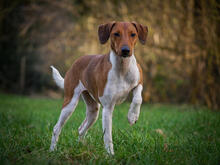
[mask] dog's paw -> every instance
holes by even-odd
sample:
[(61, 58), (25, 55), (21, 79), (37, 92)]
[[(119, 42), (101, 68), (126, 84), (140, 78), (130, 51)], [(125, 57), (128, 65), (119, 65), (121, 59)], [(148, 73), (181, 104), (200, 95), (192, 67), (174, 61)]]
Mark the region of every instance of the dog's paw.
[(107, 149), (106, 147), (107, 152), (109, 156), (114, 156), (114, 152), (113, 148), (108, 147)]
[(128, 114), (128, 121), (131, 126), (132, 124), (133, 126), (134, 122), (135, 124), (138, 119), (138, 115), (134, 113), (130, 112)]
[(86, 142), (85, 136), (79, 136), (78, 139), (78, 143), (80, 143), (84, 145), (87, 145), (87, 140)]
[(49, 151), (52, 152), (56, 150), (58, 148), (54, 145), (51, 145)]

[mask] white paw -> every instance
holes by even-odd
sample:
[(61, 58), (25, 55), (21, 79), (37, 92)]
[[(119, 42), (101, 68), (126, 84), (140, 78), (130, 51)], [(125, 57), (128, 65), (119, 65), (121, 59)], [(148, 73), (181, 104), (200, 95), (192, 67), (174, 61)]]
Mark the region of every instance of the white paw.
[(56, 146), (51, 144), (50, 148), (50, 152), (52, 152), (56, 150)]
[(133, 126), (134, 122), (135, 124), (138, 119), (138, 115), (132, 112), (129, 112), (128, 115), (128, 121), (131, 126), (132, 124)]
[(108, 154), (113, 156), (114, 154), (113, 148), (109, 147), (107, 149)]
[(110, 155), (114, 155), (113, 144), (114, 143), (107, 143), (109, 144), (105, 144), (105, 148), (108, 154)]

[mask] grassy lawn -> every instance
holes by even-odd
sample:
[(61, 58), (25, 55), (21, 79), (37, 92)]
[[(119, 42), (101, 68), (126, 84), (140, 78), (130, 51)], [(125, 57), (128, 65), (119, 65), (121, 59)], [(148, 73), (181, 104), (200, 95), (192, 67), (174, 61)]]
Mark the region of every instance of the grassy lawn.
[(129, 104), (126, 103), (116, 107), (113, 118), (113, 138), (115, 153), (114, 157), (108, 156), (104, 150), (102, 129), (101, 122), (101, 112), (98, 120), (90, 130), (87, 135), (84, 143), (79, 143), (77, 130), (85, 116), (85, 105), (80, 101), (76, 110), (63, 129), (58, 144), (58, 150), (52, 153), (48, 152), (53, 128), (59, 116), (62, 100), (56, 100), (41, 98), (32, 98), (0, 94), (0, 163), (3, 164), (152, 164), (173, 164), (177, 165), (182, 164), (202, 165), (213, 164), (220, 164), (220, 113), (201, 108), (195, 108), (188, 106), (158, 105), (142, 105), (142, 109), (140, 117), (137, 123), (132, 127), (128, 124), (127, 115)]

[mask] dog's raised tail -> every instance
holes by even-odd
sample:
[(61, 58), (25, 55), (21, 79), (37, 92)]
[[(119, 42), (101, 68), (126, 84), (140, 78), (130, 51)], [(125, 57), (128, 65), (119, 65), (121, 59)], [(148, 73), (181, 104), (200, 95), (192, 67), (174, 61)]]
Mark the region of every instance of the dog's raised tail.
[(55, 67), (51, 66), (50, 67), (52, 68), (52, 72), (53, 78), (57, 85), (58, 86), (62, 89), (64, 89), (64, 80), (62, 76), (61, 76), (59, 72)]

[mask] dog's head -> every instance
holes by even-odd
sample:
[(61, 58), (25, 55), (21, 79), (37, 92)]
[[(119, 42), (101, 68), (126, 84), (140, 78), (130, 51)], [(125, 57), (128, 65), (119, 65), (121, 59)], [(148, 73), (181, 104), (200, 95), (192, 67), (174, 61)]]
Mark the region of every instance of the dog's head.
[(145, 44), (147, 36), (148, 30), (147, 26), (144, 26), (135, 22), (112, 22), (110, 23), (100, 25), (98, 29), (98, 33), (99, 39), (101, 44), (105, 44), (108, 40), (110, 37), (111, 42), (111, 46), (112, 50), (116, 53), (116, 55), (123, 57), (128, 57), (132, 55), (134, 50), (134, 47), (138, 38), (142, 44)]

